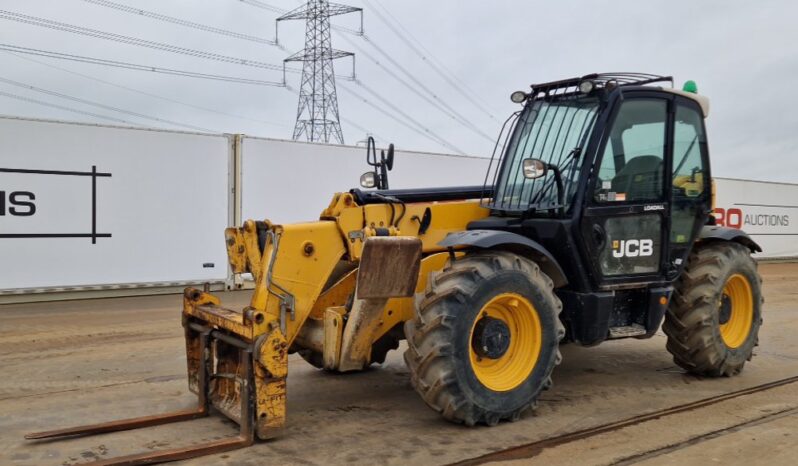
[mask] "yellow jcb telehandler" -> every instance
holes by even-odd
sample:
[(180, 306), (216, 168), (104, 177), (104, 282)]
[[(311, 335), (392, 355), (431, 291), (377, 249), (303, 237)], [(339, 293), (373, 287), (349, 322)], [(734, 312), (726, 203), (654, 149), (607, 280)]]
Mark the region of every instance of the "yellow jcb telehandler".
[(505, 122), (483, 187), (387, 190), (388, 171), (394, 161), (392, 148), (378, 158), (372, 142), (366, 157), (375, 170), (360, 177), (363, 188), (335, 194), (317, 222), (280, 225), (252, 219), (225, 232), (230, 267), (235, 274), (250, 273), (256, 282), (249, 307), (231, 310), (206, 290), (185, 289), (183, 307), (189, 389), (198, 395), (197, 409), (27, 435), (37, 439), (115, 431), (196, 418), (215, 410), (240, 424), (240, 436), (201, 445), (104, 460), (102, 464), (143, 464), (187, 458), (236, 448), (279, 435), (286, 422), (286, 382), (289, 353), (296, 352), (316, 367), (338, 372), (359, 371), (383, 359), (406, 338), (405, 358), (413, 385), (427, 404), (448, 420), (469, 425), (518, 419), (551, 383), (561, 340), (591, 346), (610, 339), (651, 337), (662, 326), (675, 362), (688, 371), (709, 376), (736, 375), (752, 356), (762, 318), (761, 282), (752, 253), (762, 250), (744, 231), (714, 226), (709, 156), (704, 123), (710, 106), (689, 80), (683, 90), (673, 89), (672, 78), (638, 73), (608, 73), (537, 84), (510, 97), (523, 107)]

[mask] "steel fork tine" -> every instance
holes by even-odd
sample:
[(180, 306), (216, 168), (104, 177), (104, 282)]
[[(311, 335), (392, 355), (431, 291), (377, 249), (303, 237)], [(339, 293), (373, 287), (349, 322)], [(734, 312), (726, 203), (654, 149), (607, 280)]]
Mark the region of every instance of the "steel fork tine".
[(194, 409), (190, 410), (178, 411), (163, 414), (117, 420), (108, 422), (33, 433), (26, 434), (25, 438), (31, 440), (73, 436), (90, 435), (134, 429), (184, 421), (207, 416), (207, 410), (203, 409)]
[(87, 463), (86, 466), (126, 466), (143, 465), (161, 463), (186, 459), (238, 449), (252, 444), (254, 440), (252, 437), (248, 438), (239, 436), (203, 444), (145, 453), (123, 456)]
[(26, 434), (25, 439), (31, 440), (57, 438), (61, 437), (89, 435), (142, 428), (195, 419), (208, 415), (207, 388), (207, 371), (206, 350), (208, 346), (210, 330), (200, 332), (201, 357), (199, 371), (199, 387), (198, 406), (194, 409), (176, 411), (162, 414), (123, 419), (107, 422)]

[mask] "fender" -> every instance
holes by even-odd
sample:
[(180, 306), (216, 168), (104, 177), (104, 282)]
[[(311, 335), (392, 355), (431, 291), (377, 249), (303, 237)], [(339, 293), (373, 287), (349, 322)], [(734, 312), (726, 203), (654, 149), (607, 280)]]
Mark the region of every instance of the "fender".
[(750, 237), (747, 233), (739, 229), (734, 228), (709, 225), (705, 225), (702, 229), (698, 241), (704, 241), (719, 240), (736, 242), (749, 248), (752, 253), (762, 252), (762, 248), (754, 241)]
[(453, 232), (446, 236), (438, 245), (448, 248), (452, 248), (460, 246), (469, 246), (484, 249), (492, 249), (490, 248), (509, 250), (534, 260), (542, 270), (553, 280), (555, 288), (562, 287), (568, 283), (566, 276), (558, 262), (545, 247), (537, 242), (526, 237), (515, 233), (497, 230), (467, 230), (469, 231)]

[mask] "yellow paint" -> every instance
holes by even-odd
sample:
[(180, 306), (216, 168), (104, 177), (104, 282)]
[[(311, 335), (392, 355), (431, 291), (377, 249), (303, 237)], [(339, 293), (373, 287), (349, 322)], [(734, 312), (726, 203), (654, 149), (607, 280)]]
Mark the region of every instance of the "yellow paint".
[[(264, 311), (266, 315), (276, 319), (280, 318), (280, 300), (273, 292), (281, 293), (278, 287), (282, 288), (293, 295), (295, 299), (295, 317), (293, 321), (287, 313), (286, 338), (290, 346), (310, 312), (323, 287), (335, 266), (341, 259), (345, 252), (344, 244), (335, 223), (330, 221), (292, 224), (276, 228), (279, 238), (279, 242), (272, 271), (271, 292), (267, 280), (275, 245), (270, 243), (265, 246), (261, 268), (262, 272), (259, 277), (251, 301), (251, 308)], [(311, 238), (315, 246), (313, 255), (307, 256), (303, 250), (303, 243)], [(255, 335), (265, 332), (264, 324), (255, 329)]]
[[(465, 230), (468, 223), (488, 216), (489, 210), (479, 205), (479, 201), (456, 201), (450, 202), (416, 203), (406, 204), (407, 211), (398, 224), (399, 235), (406, 236), (418, 236), (422, 241), (422, 252), (427, 253), (443, 251), (446, 249), (437, 244), (452, 232)], [(365, 225), (371, 227), (389, 226), (391, 219), (391, 211), (389, 206), (384, 204), (365, 205)], [(431, 226), (424, 235), (418, 235), (421, 220), (427, 208), (431, 210)], [(395, 208), (394, 221), (395, 223), (401, 215), (402, 207), (398, 204)]]
[(331, 307), (341, 307), (346, 305), (355, 288), (357, 276), (357, 268), (347, 274), (319, 296), (309, 316), (316, 319), (322, 319), (326, 310)]
[[(415, 310), (415, 300), (413, 296), (406, 298), (395, 298), (389, 299), (383, 311), (382, 319), (380, 324), (373, 336), (372, 341), (376, 341), (395, 326), (400, 323), (404, 322), (413, 318)], [(431, 272), (439, 271), (443, 269), (449, 257), (448, 253), (437, 253), (428, 256), (422, 259), (420, 267), (419, 276), (416, 288), (416, 293), (423, 293), (425, 289)], [(463, 253), (457, 253), (458, 257)]]
[[(256, 222), (248, 219), (240, 230), (243, 236), (247, 259), (247, 268), (252, 274), (255, 279), (260, 276), (262, 262), (262, 258), (258, 241)], [(267, 227), (271, 227), (271, 224), (267, 221)]]
[(288, 347), (285, 337), (280, 331), (276, 322), (271, 322), (271, 331), (257, 340), (255, 347), (254, 359), (255, 383), (254, 391), (255, 399), (255, 406), (256, 432), (259, 438), (266, 439), (278, 436), (284, 427), (286, 416), (286, 379), (288, 372)]
[(711, 206), (712, 212), (714, 212), (716, 207), (716, 183), (714, 179), (711, 179)]
[(225, 231), (225, 236), (227, 248), (228, 260), (232, 273), (239, 274), (248, 272), (246, 250), (243, 232), (237, 228), (227, 228)]
[(729, 320), (724, 324), (720, 325), (720, 334), (725, 344), (730, 348), (734, 349), (739, 347), (745, 342), (749, 335), (752, 326), (754, 315), (754, 310), (753, 295), (750, 284), (745, 276), (738, 274), (734, 274), (728, 279), (723, 289), (723, 295), (729, 299), (731, 303), (731, 314)]
[[(357, 206), (351, 193), (337, 193), (317, 222), (277, 225), (264, 221), (263, 226), (279, 238), (277, 248), (270, 238), (260, 251), (256, 222), (248, 219), (241, 227), (226, 229), (225, 236), (230, 266), (234, 273), (252, 272), (256, 284), (250, 301), (251, 312), (225, 309), (216, 297), (198, 290), (186, 289), (183, 314), (185, 322), (193, 320), (212, 327), (225, 329), (253, 345), (253, 368), (255, 375), (255, 410), (257, 435), (261, 438), (275, 437), (285, 426), (286, 404), (287, 352), (307, 319), (322, 320), (325, 326), (324, 356), (335, 366), (339, 365), (343, 342), (345, 304), (356, 288), (357, 269), (348, 273), (322, 294), (322, 289), (341, 260), (356, 264), (360, 258), (364, 238), (377, 233), (377, 228), (386, 228), (390, 235), (419, 237), (422, 242), (423, 258), (415, 292), (423, 292), (430, 273), (444, 268), (448, 256), (438, 244), (449, 232), (464, 230), (469, 222), (486, 217), (489, 212), (476, 201), (441, 202), (406, 204), (404, 213), (401, 205), (395, 205), (393, 217), (388, 205)], [(377, 318), (359, 338), (358, 354), (370, 351), (371, 345), (393, 327), (413, 316), (414, 298), (390, 299), (375, 308)], [(294, 298), (294, 320), (286, 312), (285, 332), (280, 331), (281, 303), (280, 294), (291, 294)], [(427, 208), (432, 214), (432, 223), (425, 235), (418, 235), (419, 225)], [(196, 368), (189, 362), (189, 370), (196, 373)]]
[(217, 327), (225, 329), (248, 340), (253, 339), (253, 330), (249, 323), (244, 321), (242, 313), (223, 308), (215, 305), (194, 305), (189, 308), (187, 313), (200, 321)]
[(369, 365), (372, 346), (375, 340), (374, 336), (381, 323), (387, 298), (376, 298), (372, 299), (356, 299), (348, 315), (348, 320), (343, 332), (338, 370), (342, 372), (362, 370)]
[(542, 344), (542, 329), (539, 316), (531, 302), (522, 296), (515, 293), (503, 293), (497, 295), (486, 303), (473, 323), (469, 337), (469, 343), (473, 341), (476, 324), (483, 316), (502, 320), (510, 330), (510, 342), (506, 352), (496, 360), (478, 356), (471, 344), (469, 344), (469, 356), (473, 372), (479, 381), (486, 387), (494, 391), (501, 392), (513, 390), (523, 383), (533, 371), (538, 360)]
[(325, 310), (323, 327), (324, 331), (323, 358), (325, 369), (334, 370), (338, 368), (340, 360), (343, 330), (344, 325), (343, 316), (346, 312), (346, 309), (342, 307), (332, 307)]
[(264, 368), (256, 364), (255, 367), (255, 398), (256, 430), (257, 436), (261, 439), (267, 439), (279, 436), (284, 428), (286, 420), (286, 378), (275, 379), (269, 378)]
[(681, 188), (687, 197), (696, 197), (704, 192), (704, 177), (702, 172), (696, 172), (695, 174), (689, 175), (681, 175), (674, 178), (672, 183), (674, 187)]

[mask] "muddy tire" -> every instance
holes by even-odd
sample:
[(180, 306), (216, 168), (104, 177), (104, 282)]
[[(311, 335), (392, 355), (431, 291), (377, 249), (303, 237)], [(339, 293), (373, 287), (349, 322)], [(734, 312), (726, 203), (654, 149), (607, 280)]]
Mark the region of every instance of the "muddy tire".
[(667, 336), (667, 349), (672, 355), (676, 364), (692, 373), (708, 376), (731, 376), (740, 373), (746, 361), (752, 359), (754, 347), (758, 344), (758, 332), (762, 322), (762, 305), (761, 278), (757, 271), (757, 266), (747, 247), (731, 242), (718, 242), (695, 247), (682, 274), (675, 284), (674, 294), (668, 309), (663, 329)]
[(469, 254), (430, 276), (425, 293), (417, 295), (415, 318), (405, 323), (405, 335), (409, 345), (404, 357), (410, 372), (412, 385), (428, 405), (448, 420), (469, 425), (480, 423), (495, 425), (501, 420), (517, 420), (525, 410), (535, 407), (540, 392), (550, 387), (552, 370), (561, 360), (558, 344), (565, 332), (559, 317), (563, 305), (554, 293), (552, 280), (532, 261), (508, 252), (489, 251)]

